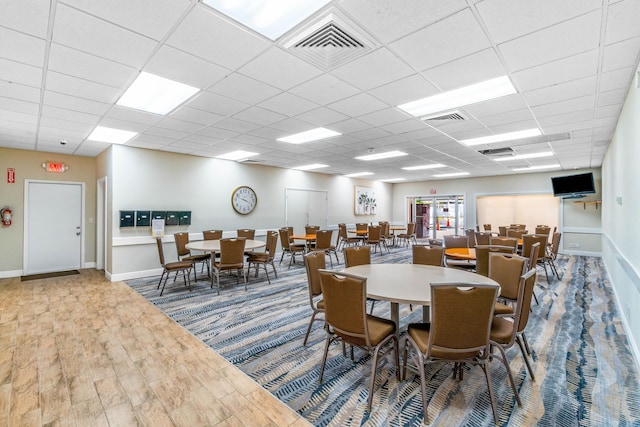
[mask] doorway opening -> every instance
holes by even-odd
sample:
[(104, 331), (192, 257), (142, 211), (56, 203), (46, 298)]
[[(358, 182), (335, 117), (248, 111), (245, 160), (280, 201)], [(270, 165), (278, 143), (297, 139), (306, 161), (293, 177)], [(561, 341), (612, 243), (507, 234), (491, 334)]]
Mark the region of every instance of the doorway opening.
[(408, 216), (409, 222), (416, 222), (416, 237), (424, 239), (442, 239), (444, 235), (460, 235), (464, 234), (465, 227), (464, 218), (464, 206), (465, 200), (464, 195), (452, 195), (448, 196), (419, 196), (407, 197)]

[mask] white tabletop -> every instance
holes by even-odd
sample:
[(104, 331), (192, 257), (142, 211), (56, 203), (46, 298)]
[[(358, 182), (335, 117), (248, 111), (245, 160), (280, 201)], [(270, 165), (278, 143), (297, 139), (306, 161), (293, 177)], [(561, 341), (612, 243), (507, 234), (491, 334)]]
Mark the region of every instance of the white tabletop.
[[(196, 241), (190, 242), (186, 244), (186, 248), (190, 250), (195, 250), (209, 252), (220, 252), (220, 240), (203, 240), (201, 241)], [(259, 248), (265, 246), (265, 242), (259, 240), (245, 239), (245, 250), (249, 250)]]

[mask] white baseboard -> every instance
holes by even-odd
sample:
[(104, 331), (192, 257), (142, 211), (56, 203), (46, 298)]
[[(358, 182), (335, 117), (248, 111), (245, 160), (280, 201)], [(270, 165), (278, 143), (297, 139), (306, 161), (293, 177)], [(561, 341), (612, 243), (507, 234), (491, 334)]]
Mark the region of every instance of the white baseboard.
[(602, 253), (600, 252), (583, 251), (569, 250), (564, 250), (560, 253), (566, 255), (581, 256), (585, 256), (602, 257)]
[(23, 274), (22, 270), (10, 270), (6, 271), (0, 271), (0, 278), (6, 278), (19, 277), (23, 275)]
[(160, 276), (164, 270), (161, 268), (152, 269), (148, 270), (123, 273), (115, 274), (111, 274), (107, 275), (105, 272), (105, 276), (112, 282), (118, 281), (122, 281), (134, 279), (155, 276)]

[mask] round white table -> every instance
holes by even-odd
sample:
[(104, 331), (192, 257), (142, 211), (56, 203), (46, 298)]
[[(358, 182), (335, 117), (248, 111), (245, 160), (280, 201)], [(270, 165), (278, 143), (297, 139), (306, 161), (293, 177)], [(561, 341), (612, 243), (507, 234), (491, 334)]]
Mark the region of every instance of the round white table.
[(459, 282), (489, 284), (500, 286), (497, 282), (485, 276), (459, 269), (415, 264), (383, 264), (369, 264), (345, 268), (338, 271), (362, 276), (367, 278), (367, 297), (376, 300), (389, 301), (391, 305), (391, 320), (395, 322), (398, 331), (399, 325), (399, 303), (423, 306), (423, 322), (430, 322), (429, 308), (431, 296), (430, 283), (455, 283)]

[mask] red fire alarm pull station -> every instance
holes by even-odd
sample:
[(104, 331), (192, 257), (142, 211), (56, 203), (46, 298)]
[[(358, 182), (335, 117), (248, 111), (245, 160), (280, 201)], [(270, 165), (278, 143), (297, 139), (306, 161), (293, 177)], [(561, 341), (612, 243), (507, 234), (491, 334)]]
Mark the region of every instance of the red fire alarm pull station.
[(15, 169), (13, 168), (7, 168), (7, 182), (10, 183), (15, 183)]

